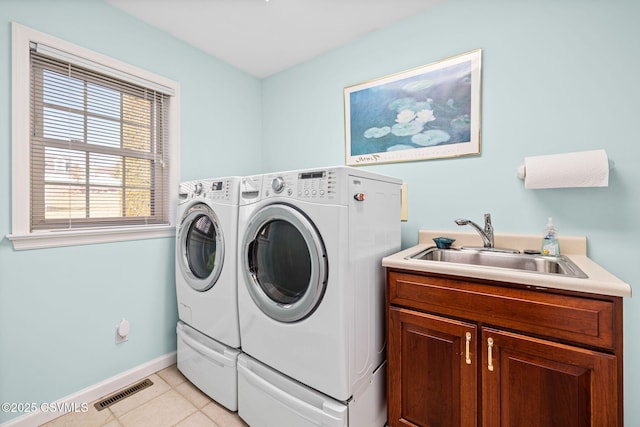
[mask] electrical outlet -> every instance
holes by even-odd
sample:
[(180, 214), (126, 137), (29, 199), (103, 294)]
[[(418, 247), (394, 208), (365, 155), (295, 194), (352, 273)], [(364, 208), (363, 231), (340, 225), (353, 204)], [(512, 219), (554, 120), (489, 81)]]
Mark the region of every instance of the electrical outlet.
[(115, 343), (118, 344), (127, 341), (129, 337), (130, 327), (129, 321), (123, 318), (119, 324), (115, 326)]
[(119, 334), (119, 325), (116, 325), (115, 328), (115, 343), (118, 344), (123, 342), (128, 341), (128, 336), (126, 336), (124, 337)]

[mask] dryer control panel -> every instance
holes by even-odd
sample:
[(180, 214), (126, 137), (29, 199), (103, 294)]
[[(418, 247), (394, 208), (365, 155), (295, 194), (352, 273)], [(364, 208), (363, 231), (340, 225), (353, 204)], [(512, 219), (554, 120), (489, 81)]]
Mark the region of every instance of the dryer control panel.
[(265, 197), (291, 197), (300, 200), (306, 200), (319, 202), (333, 200), (337, 197), (338, 186), (337, 181), (338, 177), (333, 169), (315, 171), (309, 170), (274, 173), (265, 175), (263, 183), (263, 193)]
[(262, 192), (265, 197), (271, 197), (282, 196), (295, 197), (294, 190), (296, 181), (295, 174), (287, 172), (279, 172), (281, 173), (267, 174), (265, 175), (262, 183), (263, 185)]
[(330, 170), (325, 170), (321, 171), (316, 171), (300, 172), (298, 175), (298, 189), (297, 187), (298, 196), (303, 199), (333, 199), (337, 187), (335, 174)]

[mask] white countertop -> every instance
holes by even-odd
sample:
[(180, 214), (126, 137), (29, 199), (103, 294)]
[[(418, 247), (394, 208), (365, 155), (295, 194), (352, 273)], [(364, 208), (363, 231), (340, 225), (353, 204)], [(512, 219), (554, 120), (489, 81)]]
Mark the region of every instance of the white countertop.
[[(436, 273), (500, 281), (534, 286), (538, 288), (551, 288), (623, 297), (631, 297), (631, 287), (587, 257), (586, 253), (586, 237), (559, 237), (561, 253), (572, 260), (589, 278), (577, 278), (551, 274), (546, 274), (496, 267), (461, 264), (448, 262), (406, 259), (434, 245), (432, 238), (442, 236), (455, 238), (454, 248), (483, 246), (480, 237), (476, 232), (464, 232), (420, 230), (418, 245), (386, 257), (381, 261), (384, 267), (396, 268), (405, 270)], [(539, 249), (541, 244), (541, 236), (533, 235), (495, 234), (495, 247), (515, 249), (522, 251), (526, 249)]]

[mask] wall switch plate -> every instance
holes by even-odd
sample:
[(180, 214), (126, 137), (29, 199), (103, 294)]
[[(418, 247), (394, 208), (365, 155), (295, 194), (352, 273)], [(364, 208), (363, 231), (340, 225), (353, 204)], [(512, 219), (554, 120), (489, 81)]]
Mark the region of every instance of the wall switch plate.
[(408, 198), (407, 183), (403, 183), (401, 187), (401, 207), (400, 220), (403, 221), (408, 221)]

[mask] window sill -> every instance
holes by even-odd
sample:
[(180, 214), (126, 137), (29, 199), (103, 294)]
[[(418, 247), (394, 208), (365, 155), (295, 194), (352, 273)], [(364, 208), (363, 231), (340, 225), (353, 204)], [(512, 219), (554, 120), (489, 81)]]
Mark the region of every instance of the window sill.
[(15, 250), (26, 250), (70, 246), (137, 240), (170, 237), (175, 237), (176, 230), (174, 226), (164, 225), (162, 226), (153, 226), (135, 227), (116, 229), (106, 228), (102, 229), (67, 231), (51, 231), (35, 232), (27, 234), (11, 234), (6, 236), (13, 244)]

